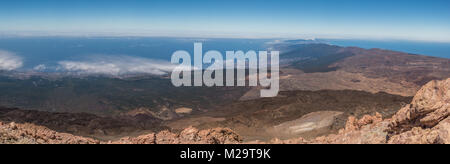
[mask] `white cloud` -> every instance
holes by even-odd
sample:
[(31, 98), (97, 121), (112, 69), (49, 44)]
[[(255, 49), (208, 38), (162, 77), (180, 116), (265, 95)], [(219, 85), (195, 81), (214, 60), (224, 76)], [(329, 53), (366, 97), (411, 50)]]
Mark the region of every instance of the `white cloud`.
[(168, 73), (172, 71), (176, 66), (166, 61), (158, 61), (145, 58), (138, 57), (124, 56), (108, 56), (100, 55), (84, 61), (63, 61), (59, 62), (60, 69), (64, 71), (92, 74), (97, 74), (120, 75), (134, 73), (141, 73), (157, 75), (163, 75)]
[(11, 71), (22, 67), (23, 66), (23, 62), (22, 58), (11, 52), (0, 50), (0, 70), (4, 70)]
[(33, 69), (33, 70), (38, 71), (43, 71), (47, 69), (47, 66), (43, 64), (42, 64), (35, 66)]

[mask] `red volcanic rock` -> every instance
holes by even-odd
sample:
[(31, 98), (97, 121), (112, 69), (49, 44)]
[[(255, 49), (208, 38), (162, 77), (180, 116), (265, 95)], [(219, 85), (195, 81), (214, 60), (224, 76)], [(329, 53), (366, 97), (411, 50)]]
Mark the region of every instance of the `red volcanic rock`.
[(414, 98), (411, 104), (401, 109), (393, 118), (389, 126), (389, 132), (391, 136), (389, 143), (402, 144), (408, 144), (412, 143), (423, 144), (450, 144), (450, 79), (443, 81), (433, 81), (425, 85), (417, 94)]
[(414, 127), (414, 128), (410, 130), (391, 137), (388, 143), (395, 144), (450, 144), (450, 118), (447, 118), (439, 123), (438, 125), (430, 129), (429, 128), (424, 129), (420, 127)]
[(219, 144), (235, 144), (241, 142), (242, 140), (240, 137), (240, 136), (230, 129), (226, 128), (214, 128), (216, 129), (204, 130), (199, 132), (199, 136), (202, 138), (206, 139), (206, 143)]
[(206, 130), (200, 130), (190, 127), (178, 134), (167, 131), (163, 131), (156, 134), (154, 133), (143, 135), (136, 137), (125, 137), (116, 141), (102, 142), (94, 139), (76, 136), (69, 134), (57, 132), (44, 127), (26, 123), (27, 124), (20, 124), (12, 123), (6, 124), (0, 121), (0, 143), (3, 144), (237, 144), (242, 142), (242, 140), (239, 136), (231, 130), (226, 128), (218, 128)]
[(33, 125), (34, 124), (17, 124), (13, 122), (8, 124), (0, 123), (0, 143), (11, 144), (99, 144), (100, 142), (96, 140), (82, 137), (75, 136), (70, 134), (63, 133), (59, 133), (51, 130), (45, 127)]
[(231, 130), (226, 128), (218, 128), (206, 130), (199, 130), (195, 128), (191, 127), (182, 131), (181, 133), (177, 134), (167, 131), (162, 131), (157, 134), (153, 134), (145, 135), (133, 138), (129, 137), (123, 138), (118, 141), (110, 143), (119, 144), (239, 144), (243, 140), (235, 133)]
[(366, 115), (362, 118), (358, 120), (358, 119), (352, 116), (348, 118), (346, 125), (344, 130), (347, 131), (352, 131), (361, 129), (363, 126), (371, 124), (375, 124), (380, 122), (383, 121), (382, 115), (381, 114), (377, 112), (375, 116)]
[(434, 81), (430, 82), (423, 87), (416, 95), (413, 100), (411, 104), (403, 108), (395, 115), (394, 115), (390, 126), (392, 131), (396, 133), (406, 131), (418, 126), (424, 127), (431, 128), (435, 126), (450, 115), (450, 79), (443, 81)]
[(155, 144), (156, 142), (156, 137), (154, 133), (150, 133), (152, 134), (143, 135), (138, 137), (133, 138), (131, 137), (127, 137), (123, 138), (118, 141), (113, 142), (109, 142), (109, 144)]

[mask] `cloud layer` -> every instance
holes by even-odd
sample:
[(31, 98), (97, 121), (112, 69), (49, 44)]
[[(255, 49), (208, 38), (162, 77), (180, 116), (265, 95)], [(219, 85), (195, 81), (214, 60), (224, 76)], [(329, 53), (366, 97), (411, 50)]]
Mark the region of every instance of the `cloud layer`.
[(166, 61), (157, 61), (139, 57), (123, 56), (98, 56), (82, 61), (63, 61), (59, 62), (59, 69), (63, 71), (91, 74), (121, 75), (133, 73), (140, 73), (158, 75), (163, 75), (168, 73), (172, 71), (176, 66)]
[(11, 52), (0, 50), (0, 70), (4, 70), (9, 71), (15, 70), (22, 67), (23, 66), (23, 62), (22, 58), (18, 56)]

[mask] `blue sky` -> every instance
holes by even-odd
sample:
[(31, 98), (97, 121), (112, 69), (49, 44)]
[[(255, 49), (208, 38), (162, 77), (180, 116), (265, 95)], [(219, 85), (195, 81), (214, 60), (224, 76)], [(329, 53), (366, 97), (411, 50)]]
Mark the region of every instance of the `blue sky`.
[(291, 37), (346, 38), (371, 39), (399, 39), (450, 42), (450, 0), (397, 0), (393, 1), (383, 0), (317, 0), (313, 1), (293, 0), (266, 0), (262, 1), (250, 0), (131, 0), (124, 1), (104, 0), (16, 0), (14, 1), (4, 1), (0, 6), (0, 32), (4, 34), (79, 35), (122, 35), (216, 37), (262, 37), (266, 38)]

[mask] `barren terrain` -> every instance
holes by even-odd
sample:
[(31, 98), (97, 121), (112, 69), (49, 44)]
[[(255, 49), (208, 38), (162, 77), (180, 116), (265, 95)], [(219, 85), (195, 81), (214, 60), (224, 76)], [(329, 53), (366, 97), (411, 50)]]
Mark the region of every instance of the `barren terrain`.
[[(224, 88), (193, 87), (174, 88), (165, 77), (134, 77), (130, 79), (112, 79), (100, 77), (45, 79), (41, 77), (32, 77), (25, 79), (1, 78), (0, 105), (22, 108), (0, 108), (1, 135), (4, 143), (182, 143), (240, 143), (245, 142), (268, 143), (409, 143), (420, 142), (406, 140), (409, 136), (424, 137), (441, 137), (447, 128), (448, 104), (448, 80), (439, 82), (432, 80), (443, 80), (450, 77), (450, 59), (437, 58), (378, 49), (366, 49), (334, 46), (323, 44), (306, 44), (289, 47), (281, 56), (283, 63), (280, 74), (280, 94), (275, 98), (259, 98), (259, 87)], [(44, 135), (48, 137), (35, 139), (36, 135)], [(424, 103), (436, 105), (423, 106)], [(435, 142), (447, 142), (443, 139)]]

